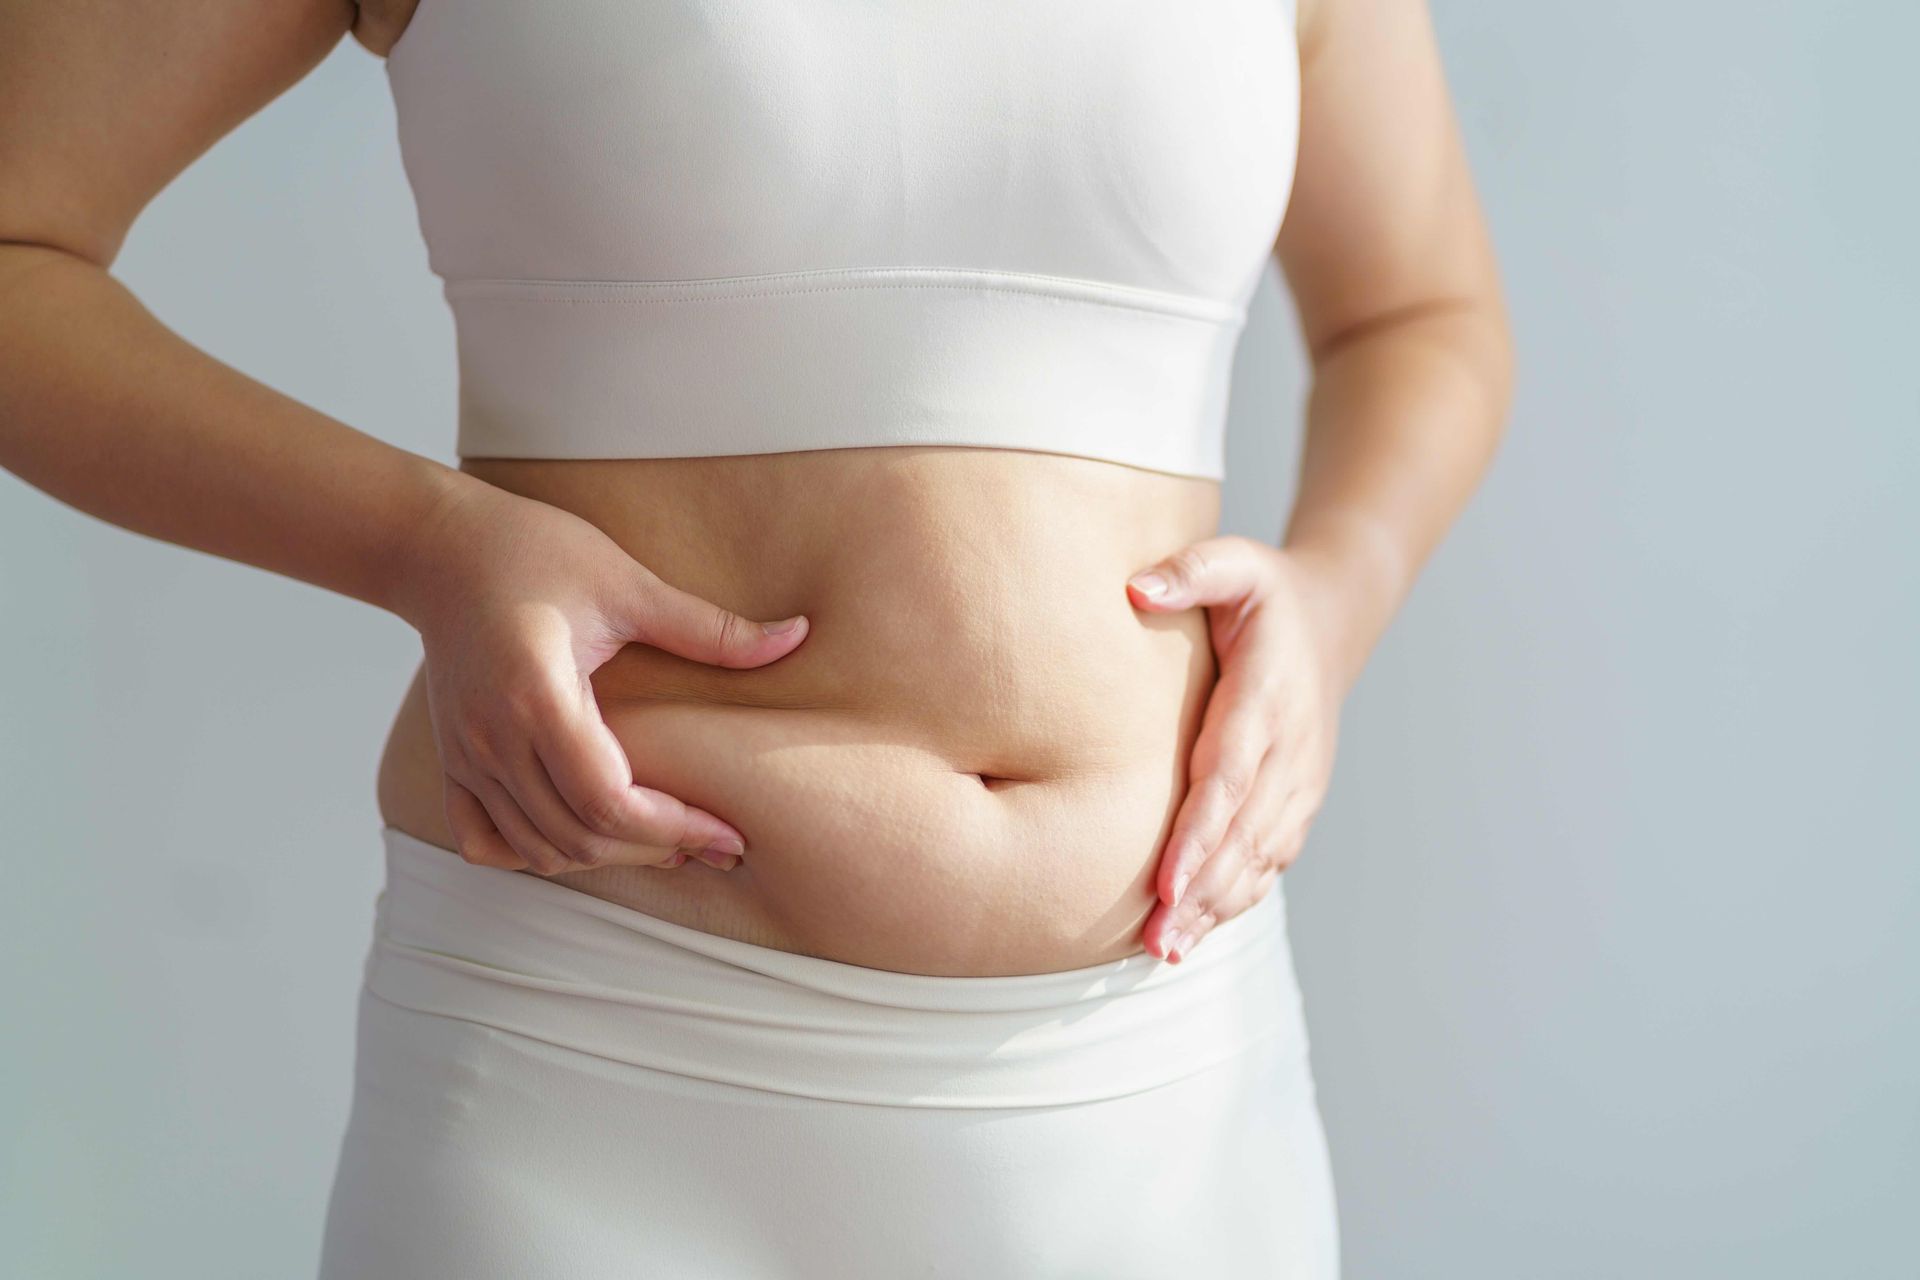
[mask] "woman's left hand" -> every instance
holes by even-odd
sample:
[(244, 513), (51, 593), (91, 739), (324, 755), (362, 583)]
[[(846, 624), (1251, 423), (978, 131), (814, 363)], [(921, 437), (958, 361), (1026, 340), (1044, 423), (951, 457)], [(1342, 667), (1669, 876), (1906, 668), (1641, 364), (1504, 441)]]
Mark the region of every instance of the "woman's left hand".
[(1162, 959), (1178, 962), (1213, 928), (1261, 900), (1296, 857), (1327, 790), (1336, 745), (1341, 688), (1327, 623), (1327, 591), (1317, 584), (1312, 564), (1293, 553), (1240, 536), (1220, 536), (1192, 544), (1127, 581), (1128, 595), (1138, 609), (1162, 613), (1205, 606), (1219, 673), (1189, 760), (1189, 787), (1171, 829), (1157, 873), (1157, 903), (1142, 927), (1147, 948)]

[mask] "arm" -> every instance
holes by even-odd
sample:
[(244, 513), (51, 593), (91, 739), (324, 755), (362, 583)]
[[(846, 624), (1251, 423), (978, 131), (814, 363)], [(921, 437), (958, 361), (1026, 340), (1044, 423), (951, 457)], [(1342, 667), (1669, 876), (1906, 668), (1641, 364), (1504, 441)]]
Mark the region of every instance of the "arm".
[(1146, 941), (1161, 957), (1181, 958), (1215, 925), (1258, 901), (1297, 855), (1330, 781), (1340, 704), (1417, 574), (1476, 486), (1502, 432), (1510, 394), (1511, 352), (1500, 288), (1424, 0), (1300, 0), (1302, 128), (1294, 194), (1275, 251), (1298, 308), (1313, 367), (1298, 495), (1280, 548), (1229, 535), (1190, 546), (1128, 583), (1136, 607), (1156, 611), (1205, 607), (1221, 671), (1190, 760), (1189, 784), (1163, 854)]
[(778, 659), (805, 638), (804, 619), (778, 633), (666, 585), (586, 521), (378, 441), (238, 373), (166, 330), (108, 271), (135, 216), (181, 169), (324, 58), (357, 15), (349, 0), (13, 0), (0, 9), (0, 465), (74, 507), (130, 530), (299, 579), (393, 611), (421, 632), (449, 821), (469, 861), (548, 874), (605, 864), (678, 865), (684, 848), (726, 870), (745, 844), (722, 820), (640, 785), (592, 699), (587, 676), (628, 642), (643, 642), (716, 666), (753, 667)]
[(187, 343), (155, 319), (108, 271), (136, 215), (180, 169), (317, 64), (346, 31), (354, 6), (337, 0), (281, 0), (268, 4), (215, 0), (186, 5), (126, 2), (80, 8), (54, 0), (35, 0), (0, 8), (0, 465), (71, 506), (133, 531), (294, 577), (383, 607), (395, 608), (397, 548), (468, 477), (369, 437), (251, 379)]
[(1350, 685), (1429, 556), (1479, 483), (1502, 433), (1510, 400), (1512, 353), (1497, 269), (1459, 136), (1426, 6), (1418, 0), (1302, 0), (1303, 112), (1299, 184), (1275, 249), (1299, 314), (1313, 369), (1298, 493), (1282, 546), (1319, 567), (1339, 682)]

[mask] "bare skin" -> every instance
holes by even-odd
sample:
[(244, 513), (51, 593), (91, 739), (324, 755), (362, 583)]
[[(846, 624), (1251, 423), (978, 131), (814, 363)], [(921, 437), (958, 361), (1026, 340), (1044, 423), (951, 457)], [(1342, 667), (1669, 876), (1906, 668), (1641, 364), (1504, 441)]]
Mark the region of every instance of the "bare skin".
[(1505, 418), (1511, 360), (1497, 278), (1421, 0), (1300, 0), (1303, 130), (1293, 203), (1274, 249), (1300, 313), (1315, 369), (1300, 494), (1280, 546), (1218, 535), (1216, 484), (1098, 461), (1014, 450), (898, 447), (740, 457), (557, 463), (469, 459), (458, 472), (386, 445), (244, 377), (165, 329), (109, 273), (131, 221), (176, 172), (314, 66), (348, 31), (378, 54), (405, 30), (409, 1), (361, 9), (339, 0), (108, 0), (94, 6), (18, 0), (0, 10), (0, 464), (65, 502), (131, 530), (293, 576), (392, 611), (420, 630), (425, 662), (395, 721), (379, 776), (380, 811), (391, 825), (477, 863), (550, 876), (572, 888), (721, 935), (876, 967), (937, 974), (1025, 973), (1076, 967), (1144, 950), (1176, 961), (1262, 894), (1297, 854), (1330, 779), (1340, 703), (1410, 584), (1484, 470)]

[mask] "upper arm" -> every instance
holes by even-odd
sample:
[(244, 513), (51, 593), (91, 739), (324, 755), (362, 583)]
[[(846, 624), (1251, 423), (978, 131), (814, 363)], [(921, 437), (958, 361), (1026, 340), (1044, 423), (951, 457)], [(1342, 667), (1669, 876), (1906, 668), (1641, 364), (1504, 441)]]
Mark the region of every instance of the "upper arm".
[(182, 170), (224, 135), (306, 74), (335, 46), (357, 16), (353, 0), (11, 0), (0, 7), (0, 241), (56, 247), (105, 266), (111, 263), (139, 211)]
[(1355, 333), (1397, 316), (1468, 307), (1481, 308), (1504, 327), (1497, 270), (1461, 140), (1425, 0), (1300, 0), (1301, 133), (1294, 193), (1274, 249), (1300, 314), (1304, 339), (1316, 356)]

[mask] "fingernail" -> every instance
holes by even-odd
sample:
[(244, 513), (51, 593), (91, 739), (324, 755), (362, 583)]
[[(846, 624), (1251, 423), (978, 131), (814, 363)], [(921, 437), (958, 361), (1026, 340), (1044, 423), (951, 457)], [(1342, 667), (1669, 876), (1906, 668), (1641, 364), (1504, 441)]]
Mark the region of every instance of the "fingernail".
[(1184, 871), (1177, 875), (1172, 888), (1173, 905), (1178, 905), (1191, 878), (1191, 871)]
[(804, 620), (804, 615), (797, 615), (791, 618), (765, 624), (762, 630), (771, 635), (783, 635), (797, 627)]
[(669, 869), (681, 866), (687, 861), (689, 855), (684, 852), (677, 852), (661, 865)]
[(740, 856), (744, 855), (744, 846), (742, 841), (737, 838), (729, 836), (717, 839), (704, 846), (704, 850), (720, 855)]
[(1165, 956), (1169, 959), (1178, 959), (1184, 948), (1185, 942), (1182, 934), (1177, 930), (1165, 936), (1162, 946)]
[(737, 863), (737, 857), (706, 851), (702, 851), (697, 855), (701, 861), (717, 870), (730, 871)]
[(1160, 597), (1166, 593), (1168, 586), (1166, 579), (1158, 573), (1146, 572), (1131, 579), (1131, 584), (1139, 594), (1151, 599)]

